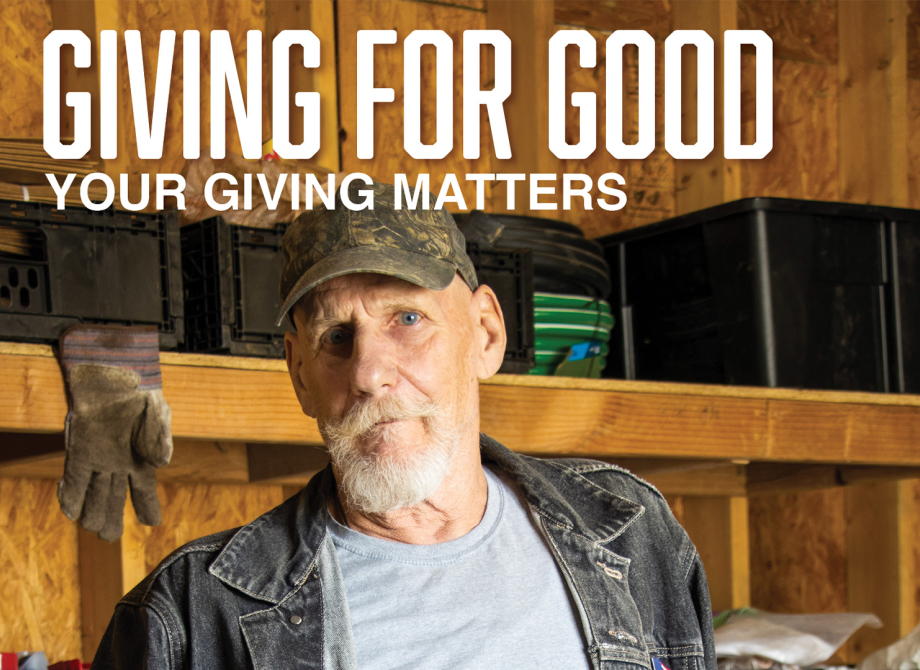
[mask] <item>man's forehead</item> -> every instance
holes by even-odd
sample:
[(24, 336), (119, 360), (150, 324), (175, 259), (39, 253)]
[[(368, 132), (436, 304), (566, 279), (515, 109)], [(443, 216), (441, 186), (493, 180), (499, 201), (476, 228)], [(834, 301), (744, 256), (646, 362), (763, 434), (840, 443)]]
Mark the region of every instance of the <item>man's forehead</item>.
[(415, 302), (437, 302), (442, 296), (446, 297), (446, 291), (437, 291), (419, 286), (395, 277), (372, 273), (356, 273), (333, 278), (319, 285), (303, 297), (300, 303), (304, 310), (304, 315), (308, 323), (318, 318), (324, 318), (342, 311), (350, 311), (358, 303), (365, 305), (398, 304), (410, 301)]

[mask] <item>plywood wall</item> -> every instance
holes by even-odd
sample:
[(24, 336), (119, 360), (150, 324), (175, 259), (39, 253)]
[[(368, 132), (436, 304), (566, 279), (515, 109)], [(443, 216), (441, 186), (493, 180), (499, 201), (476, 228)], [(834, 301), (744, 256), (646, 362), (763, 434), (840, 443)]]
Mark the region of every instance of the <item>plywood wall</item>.
[(752, 605), (768, 611), (789, 613), (846, 611), (846, 551), (843, 489), (783, 495), (755, 496), (750, 499), (749, 507), (752, 572)]
[[(480, 159), (464, 159), (462, 148), (462, 31), (486, 29), (486, 19), (481, 3), (464, 6), (396, 0), (389, 2), (375, 2), (371, 0), (354, 0), (338, 4), (338, 41), (342, 166), (346, 172), (364, 172), (380, 182), (393, 183), (395, 174), (405, 173), (413, 186), (419, 173), (429, 173), (433, 190), (436, 194), (446, 173), (459, 175), (464, 199), (470, 203), (475, 203), (475, 185), (462, 177), (468, 173), (489, 173), (493, 171), (491, 136), (487, 123), (481, 123)], [(454, 75), (453, 86), (454, 113), (453, 150), (444, 159), (415, 161), (404, 149), (403, 100), (403, 41), (412, 30), (444, 30), (453, 40)], [(374, 114), (374, 158), (362, 160), (357, 158), (357, 136), (356, 85), (357, 79), (356, 38), (357, 30), (389, 29), (397, 31), (397, 44), (375, 46), (374, 86), (395, 89), (394, 103), (376, 103)], [(435, 141), (436, 108), (434, 94), (435, 48), (423, 49), (421, 69), (421, 136), (424, 143)], [(481, 76), (488, 77), (483, 64)]]
[(0, 118), (0, 137), (27, 137), (34, 138), (42, 136), (42, 49), (43, 39), (52, 29), (51, 9), (48, 2), (40, 0), (10, 0), (0, 3), (0, 60), (3, 64), (3, 100)]
[(132, 512), (128, 511), (130, 522), (126, 530), (131, 533), (124, 541), (132, 546), (139, 556), (143, 555), (142, 578), (173, 551), (191, 540), (227, 529), (243, 526), (284, 501), (282, 486), (187, 484), (159, 484), (157, 488), (163, 511), (163, 523), (156, 527), (142, 526), (135, 521)]
[[(69, 520), (59, 511), (55, 480), (0, 478), (0, 651), (44, 651), (51, 662), (79, 658), (90, 661), (91, 651), (84, 657), (83, 624), (81, 615), (80, 552), (77, 524)], [(243, 525), (283, 502), (284, 492), (281, 486), (210, 485), (201, 484), (159, 484), (158, 493), (163, 509), (163, 523), (158, 528), (139, 525), (129, 503), (125, 511), (125, 533), (120, 542), (123, 577), (113, 570), (110, 579), (125, 579), (123, 590), (131, 588), (172, 551), (195, 538)], [(108, 610), (96, 627), (93, 649), (112, 614)]]
[(0, 479), (0, 651), (45, 651), (48, 658), (54, 661), (81, 657), (80, 587), (77, 554), (77, 528), (57, 509), (56, 482), (48, 480)]
[[(180, 0), (130, 0), (112, 3), (108, 11), (97, 11), (97, 30), (111, 29), (119, 32), (119, 158), (107, 161), (106, 170), (111, 175), (126, 173), (130, 175), (131, 201), (139, 201), (140, 173), (180, 173), (185, 162), (182, 156), (183, 138), (182, 134), (183, 114), (198, 114), (200, 121), (200, 145), (205, 156), (210, 145), (210, 62), (209, 35), (212, 30), (228, 30), (234, 51), (243, 92), (246, 96), (246, 76), (249, 58), (262, 59), (262, 123), (264, 140), (270, 138), (270, 59), (263, 56), (271, 48), (263, 43), (263, 54), (247, 54), (247, 30), (265, 30), (265, 0), (240, 0), (233, 2), (184, 2)], [(175, 54), (170, 81), (170, 92), (163, 156), (159, 161), (138, 159), (133, 105), (129, 86), (123, 32), (130, 29), (140, 30), (146, 78), (148, 114), (152, 115), (161, 30), (177, 31)], [(200, 30), (200, 110), (184, 109), (182, 92), (183, 70), (182, 29)], [(228, 152), (242, 154), (234, 113), (228, 95), (226, 106), (226, 148)]]

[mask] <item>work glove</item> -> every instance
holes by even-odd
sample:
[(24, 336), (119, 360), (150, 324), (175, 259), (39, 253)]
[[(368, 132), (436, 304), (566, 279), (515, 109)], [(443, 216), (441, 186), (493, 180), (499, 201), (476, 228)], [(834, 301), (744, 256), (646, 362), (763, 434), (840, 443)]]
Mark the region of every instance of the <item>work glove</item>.
[(60, 339), (61, 358), (69, 393), (70, 407), (65, 426), (66, 456), (63, 477), (58, 485), (58, 497), (63, 513), (71, 520), (81, 519), (83, 528), (110, 542), (123, 534), (123, 516), (127, 489), (130, 484), (132, 503), (139, 522), (157, 526), (161, 521), (161, 508), (157, 497), (155, 468), (165, 466), (171, 458), (170, 408), (163, 398), (159, 362), (158, 336), (155, 328), (114, 326), (78, 325), (67, 330)]

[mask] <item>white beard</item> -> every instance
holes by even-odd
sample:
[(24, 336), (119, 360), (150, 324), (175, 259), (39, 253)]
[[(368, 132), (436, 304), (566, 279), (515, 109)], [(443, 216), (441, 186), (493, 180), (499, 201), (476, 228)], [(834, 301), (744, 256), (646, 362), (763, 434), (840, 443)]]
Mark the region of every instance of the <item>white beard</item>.
[[(461, 429), (447, 426), (443, 412), (433, 401), (410, 401), (390, 396), (354, 405), (342, 419), (328, 421), (319, 427), (340, 477), (339, 488), (348, 508), (364, 514), (379, 514), (419, 504), (432, 496), (450, 471), (460, 441)], [(428, 437), (428, 445), (414, 453), (388, 453), (381, 455), (373, 447), (365, 448), (364, 443), (373, 444), (394, 439), (389, 425), (376, 426), (381, 421), (421, 419)]]

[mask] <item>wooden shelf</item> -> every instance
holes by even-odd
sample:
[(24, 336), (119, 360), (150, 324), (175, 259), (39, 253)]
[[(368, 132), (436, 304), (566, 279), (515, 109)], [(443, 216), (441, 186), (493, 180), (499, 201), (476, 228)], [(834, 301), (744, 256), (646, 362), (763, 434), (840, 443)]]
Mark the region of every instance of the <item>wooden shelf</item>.
[[(732, 463), (804, 463), (840, 466), (920, 466), (920, 396), (909, 395), (813, 391), (506, 375), (499, 375), (482, 384), (482, 430), (518, 451), (542, 455), (580, 455), (645, 463), (700, 460), (725, 465)], [(202, 455), (220, 442), (227, 453), (250, 442), (262, 445), (321, 445), (316, 423), (302, 414), (293, 392), (284, 361), (189, 354), (162, 353), (161, 358), (165, 395), (172, 408), (172, 429), (178, 444), (199, 444), (186, 447), (185, 477), (210, 468), (194, 465), (208, 460)], [(67, 409), (61, 370), (50, 346), (0, 343), (0, 432), (61, 433)], [(58, 442), (33, 454), (0, 445), (0, 461), (19, 461), (60, 455)], [(827, 470), (813, 470), (805, 481), (825, 481), (829, 475)], [(760, 482), (784, 478), (775, 469), (760, 477)], [(663, 472), (669, 469), (660, 465), (647, 471)]]

